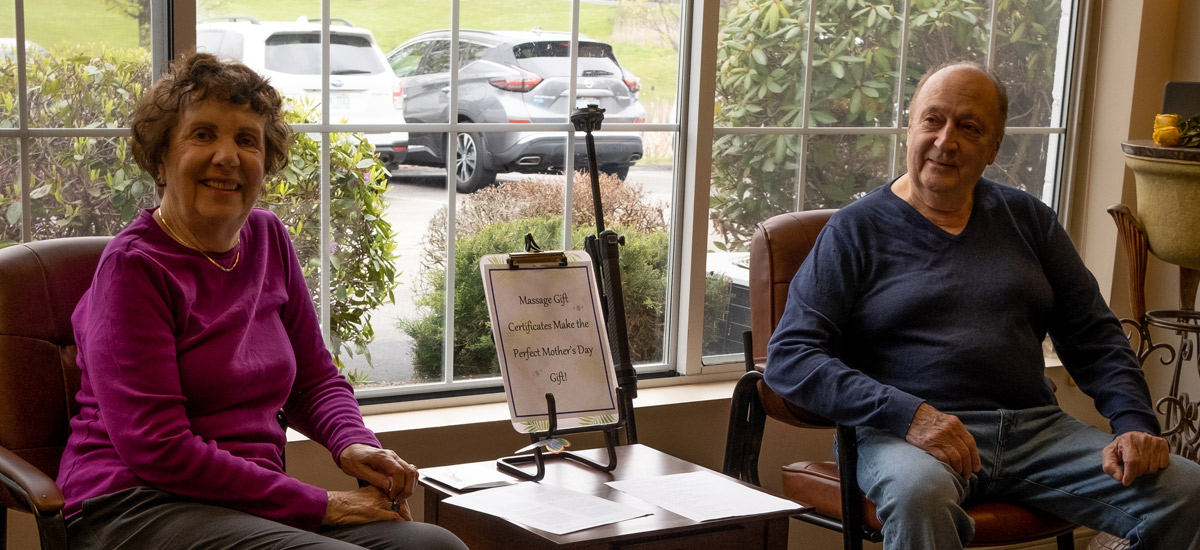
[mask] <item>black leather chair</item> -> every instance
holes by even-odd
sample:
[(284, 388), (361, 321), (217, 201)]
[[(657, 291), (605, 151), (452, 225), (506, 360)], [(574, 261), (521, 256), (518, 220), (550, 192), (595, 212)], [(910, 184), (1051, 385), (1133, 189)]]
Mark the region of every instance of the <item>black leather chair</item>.
[(68, 420), (79, 411), (74, 397), (80, 386), (80, 372), (76, 364), (75, 342), (70, 318), (79, 299), (89, 286), (101, 253), (111, 237), (76, 237), (54, 239), (0, 248), (0, 480), (6, 490), (0, 491), (0, 501), (5, 507), (5, 514), (0, 516), (0, 549), (4, 549), (7, 535), (7, 508), (35, 515), (42, 549), (67, 549), (67, 540), (62, 511), (64, 500), (55, 480), (69, 431)]
[[(750, 298), (752, 330), (744, 335), (746, 371), (734, 389), (723, 473), (759, 485), (758, 462), (766, 416), (799, 428), (836, 430), (840, 452), (838, 462), (812, 461), (799, 462), (783, 467), (783, 490), (787, 498), (813, 507), (812, 511), (795, 516), (801, 520), (842, 532), (845, 549), (861, 549), (863, 539), (880, 542), (882, 526), (876, 515), (874, 504), (862, 495), (856, 479), (856, 446), (853, 427), (841, 426), (792, 404), (770, 390), (762, 380), (767, 343), (783, 312), (791, 279), (812, 248), (818, 234), (835, 210), (818, 210), (777, 215), (759, 224), (752, 238), (750, 257)], [(990, 502), (968, 508), (967, 512), (975, 520), (976, 534), (970, 546), (994, 546), (1007, 545), (1055, 537), (1059, 550), (1074, 549), (1073, 531), (1077, 526), (1052, 515), (1008, 503)]]

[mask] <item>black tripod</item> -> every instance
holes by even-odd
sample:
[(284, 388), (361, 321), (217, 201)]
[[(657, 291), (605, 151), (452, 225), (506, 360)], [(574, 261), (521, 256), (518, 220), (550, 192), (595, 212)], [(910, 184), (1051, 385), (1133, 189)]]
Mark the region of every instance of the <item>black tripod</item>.
[(576, 130), (585, 132), (588, 161), (597, 234), (585, 237), (584, 248), (592, 259), (596, 277), (600, 284), (603, 312), (605, 319), (617, 378), (620, 417), (625, 421), (626, 443), (635, 444), (637, 440), (632, 401), (637, 395), (637, 377), (630, 358), (623, 293), (619, 268), (619, 247), (624, 244), (624, 239), (611, 230), (605, 228), (594, 138), (592, 132), (600, 129), (604, 116), (604, 109), (592, 104), (572, 112), (571, 120)]
[[(619, 269), (619, 248), (625, 241), (613, 231), (605, 229), (593, 131), (600, 128), (604, 111), (595, 104), (572, 112), (571, 120), (576, 130), (585, 132), (597, 233), (585, 237), (584, 248), (591, 258), (601, 297), (601, 303), (617, 380), (617, 405), (619, 419), (616, 423), (599, 428), (591, 426), (559, 429), (557, 424), (556, 401), (552, 393), (546, 394), (549, 429), (544, 432), (530, 433), (531, 440), (536, 444), (564, 435), (602, 429), (608, 453), (608, 464), (601, 464), (565, 450), (555, 456), (575, 461), (604, 472), (610, 472), (617, 467), (616, 447), (619, 443), (617, 432), (624, 427), (626, 444), (637, 444), (637, 439), (633, 403), (637, 390), (637, 377), (630, 359), (623, 291)], [(498, 468), (520, 478), (533, 481), (541, 480), (545, 474), (545, 458), (543, 446), (534, 447), (533, 455), (507, 457), (496, 460)], [(536, 468), (534, 473), (527, 472), (518, 465), (532, 462)], [(534, 245), (531, 235), (526, 235), (526, 250)]]

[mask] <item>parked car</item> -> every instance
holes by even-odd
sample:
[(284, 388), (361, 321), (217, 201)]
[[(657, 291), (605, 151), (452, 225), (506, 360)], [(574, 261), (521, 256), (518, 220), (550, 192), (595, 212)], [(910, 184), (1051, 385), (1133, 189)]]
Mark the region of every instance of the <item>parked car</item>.
[[(0, 38), (0, 60), (7, 59), (15, 59), (17, 48), (17, 42), (16, 38), (9, 37), (7, 38)], [(43, 47), (31, 41), (25, 40), (25, 48), (27, 57), (43, 57), (49, 55), (47, 50)]]
[[(253, 17), (237, 15), (205, 19), (197, 25), (197, 49), (241, 61), (267, 78), (286, 97), (307, 99), (319, 107), (321, 94), (321, 22), (301, 17), (293, 22), (259, 21)], [(353, 123), (404, 123), (404, 101), (402, 84), (392, 73), (371, 31), (334, 18), (330, 26), (330, 112), (332, 120)], [(383, 162), (392, 164), (404, 161), (408, 138), (405, 132), (367, 135)]]
[[(530, 123), (563, 122), (574, 109), (595, 103), (605, 110), (605, 123), (645, 123), (645, 111), (637, 98), (640, 81), (618, 63), (610, 45), (580, 36), (576, 102), (569, 105), (570, 35), (564, 32), (459, 30), (458, 120), (464, 122), (493, 123)], [(494, 183), (497, 172), (545, 173), (562, 171), (565, 162), (566, 136), (561, 132), (459, 132), (453, 161), (458, 192), (471, 192)], [(439, 30), (420, 34), (391, 51), (386, 59), (406, 91), (406, 118), (408, 122), (449, 123), (450, 30)], [(594, 133), (599, 170), (624, 178), (643, 152), (640, 132), (600, 132)], [(410, 133), (407, 163), (441, 166), (448, 165), (446, 133)], [(575, 167), (587, 167), (586, 147), (583, 139), (576, 140)]]

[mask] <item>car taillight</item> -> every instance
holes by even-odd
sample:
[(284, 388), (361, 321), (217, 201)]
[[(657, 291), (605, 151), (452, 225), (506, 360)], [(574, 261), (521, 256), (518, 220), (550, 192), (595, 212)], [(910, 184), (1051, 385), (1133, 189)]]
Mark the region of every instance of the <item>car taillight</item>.
[(543, 79), (538, 75), (532, 72), (516, 67), (511, 67), (516, 73), (506, 76), (493, 78), (489, 80), (490, 84), (498, 88), (509, 91), (520, 92), (527, 92), (531, 90), (541, 83)]
[(403, 108), (403, 86), (399, 79), (394, 79), (393, 84), (392, 101), (393, 99), (393, 107), (398, 110)]
[(639, 78), (628, 72), (623, 72), (623, 80), (625, 84), (631, 92), (636, 93), (640, 90), (641, 87), (640, 78)]

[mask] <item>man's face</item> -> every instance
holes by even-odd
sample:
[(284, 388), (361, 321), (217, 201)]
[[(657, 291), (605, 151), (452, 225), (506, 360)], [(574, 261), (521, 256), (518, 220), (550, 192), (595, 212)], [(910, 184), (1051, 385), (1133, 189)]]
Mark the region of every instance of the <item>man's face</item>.
[(972, 67), (952, 66), (931, 75), (910, 105), (910, 121), (907, 133), (907, 170), (916, 192), (944, 193), (973, 188), (987, 166), (995, 160), (1003, 137), (1004, 120), (1000, 120), (999, 99), (994, 86), (986, 75)]

